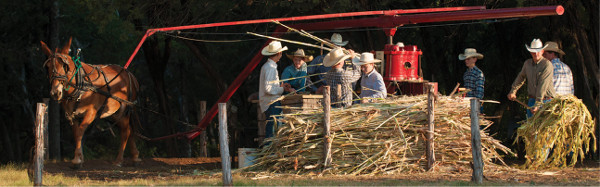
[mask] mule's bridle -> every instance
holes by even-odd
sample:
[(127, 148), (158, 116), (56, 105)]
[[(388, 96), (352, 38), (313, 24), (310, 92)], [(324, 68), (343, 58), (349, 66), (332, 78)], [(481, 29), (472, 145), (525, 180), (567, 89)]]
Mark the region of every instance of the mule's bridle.
[[(64, 59), (66, 58), (68, 59), (69, 57), (65, 55), (58, 53), (54, 53), (53, 55), (49, 56), (42, 66), (43, 67), (45, 67), (49, 62), (54, 64), (53, 65), (52, 72), (47, 72), (50, 73), (50, 82), (52, 82), (57, 79), (60, 81), (64, 88), (65, 82), (69, 80), (68, 79), (67, 75), (69, 71), (68, 64), (69, 66), (69, 61)], [(57, 58), (61, 60), (59, 61), (65, 65), (65, 66), (62, 67), (68, 67), (63, 71), (66, 71), (64, 75), (59, 74), (56, 68)]]

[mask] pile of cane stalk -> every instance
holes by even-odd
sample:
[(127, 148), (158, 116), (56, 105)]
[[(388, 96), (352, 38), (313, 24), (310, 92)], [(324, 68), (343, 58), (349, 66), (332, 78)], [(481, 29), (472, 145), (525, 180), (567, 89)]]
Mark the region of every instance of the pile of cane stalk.
[[(427, 162), (425, 154), (425, 135), (427, 124), (427, 95), (387, 99), (378, 103), (354, 105), (348, 108), (331, 108), (332, 164), (324, 170), (332, 174), (353, 175), (364, 175), (401, 172), (423, 172)], [(271, 142), (260, 150), (253, 165), (246, 167), (245, 170), (259, 170), (277, 173), (293, 173), (297, 174), (316, 173), (323, 171), (323, 110), (315, 110), (283, 115), (284, 125), (280, 126), (275, 136), (266, 140)], [(444, 166), (468, 167), (472, 159), (471, 147), (470, 112), (469, 100), (463, 99), (455, 99), (441, 95), (435, 105), (435, 120), (434, 143), (436, 166)], [(501, 156), (496, 150), (500, 150), (506, 154), (515, 154), (489, 135), (482, 129), (481, 134), (483, 159), (486, 164), (492, 164), (496, 160), (504, 163)], [(492, 123), (487, 120), (480, 120), (481, 127), (488, 127)]]
[[(581, 100), (572, 95), (568, 95), (555, 98), (541, 106), (539, 110), (533, 116), (522, 123), (521, 127), (518, 127), (516, 143), (520, 138), (524, 140), (527, 161), (522, 167), (530, 169), (540, 169), (557, 167), (561, 168), (574, 166), (578, 158), (583, 160), (585, 153), (590, 151), (590, 141), (592, 144), (592, 151), (596, 151), (596, 138), (594, 134), (595, 124), (588, 110)], [(570, 156), (570, 162), (566, 159)]]

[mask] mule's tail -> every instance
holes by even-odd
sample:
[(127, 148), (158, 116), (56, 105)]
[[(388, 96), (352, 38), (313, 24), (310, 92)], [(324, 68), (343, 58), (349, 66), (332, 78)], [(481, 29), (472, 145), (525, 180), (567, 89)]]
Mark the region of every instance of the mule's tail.
[[(140, 93), (139, 85), (137, 80), (135, 76), (132, 73), (125, 69), (126, 74), (127, 72), (129, 82), (128, 86), (130, 87), (127, 89), (131, 91), (128, 93), (128, 97), (130, 101), (136, 105), (138, 104), (139, 97)], [(138, 111), (138, 107), (134, 106), (135, 105), (130, 105), (129, 107), (128, 105), (130, 116), (130, 124), (132, 129), (135, 134), (139, 134), (140, 130), (143, 130), (139, 116)]]

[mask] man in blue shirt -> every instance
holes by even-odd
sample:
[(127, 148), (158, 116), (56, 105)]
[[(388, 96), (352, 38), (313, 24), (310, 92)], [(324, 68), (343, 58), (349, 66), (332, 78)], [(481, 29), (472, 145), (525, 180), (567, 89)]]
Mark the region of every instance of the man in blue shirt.
[(352, 59), (354, 64), (360, 67), (362, 73), (361, 86), (362, 87), (360, 95), (361, 103), (373, 102), (377, 98), (383, 99), (387, 97), (387, 92), (385, 86), (384, 81), (380, 73), (377, 72), (374, 68), (374, 64), (382, 61), (378, 59), (374, 59), (374, 55), (370, 52), (366, 52), (361, 54), (360, 60), (356, 59)]
[[(293, 64), (285, 68), (282, 73), (282, 80), (285, 80), (285, 82), (290, 84), (292, 88), (296, 89), (299, 93), (305, 90), (304, 86), (307, 86), (307, 67), (306, 62), (310, 62), (313, 58), (312, 56), (306, 56), (303, 49), (299, 49), (292, 54), (285, 54), (289, 58), (293, 60)], [(310, 87), (311, 89), (315, 89), (314, 87)]]
[(458, 55), (459, 60), (464, 60), (467, 67), (467, 71), (463, 74), (464, 87), (471, 90), (471, 91), (467, 93), (466, 97), (473, 97), (483, 99), (484, 93), (484, 86), (485, 78), (482, 72), (475, 64), (478, 59), (482, 59), (484, 55), (477, 53), (476, 49), (472, 48), (466, 48), (463, 54)]

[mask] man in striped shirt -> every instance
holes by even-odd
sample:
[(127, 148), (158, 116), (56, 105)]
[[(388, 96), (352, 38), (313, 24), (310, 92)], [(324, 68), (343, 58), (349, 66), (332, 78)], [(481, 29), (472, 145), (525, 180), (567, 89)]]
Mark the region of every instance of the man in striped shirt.
[(545, 43), (547, 46), (543, 54), (544, 58), (545, 58), (550, 60), (554, 68), (553, 73), (553, 84), (557, 95), (563, 95), (574, 94), (573, 76), (570, 68), (564, 63), (560, 60), (559, 55), (566, 55), (558, 46), (559, 45), (555, 42), (550, 41)]

